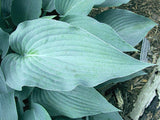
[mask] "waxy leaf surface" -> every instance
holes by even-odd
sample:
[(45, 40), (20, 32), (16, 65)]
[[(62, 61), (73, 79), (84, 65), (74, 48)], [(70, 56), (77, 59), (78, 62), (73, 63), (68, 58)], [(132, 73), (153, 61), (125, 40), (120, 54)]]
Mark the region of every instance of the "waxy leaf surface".
[(52, 12), (55, 8), (54, 0), (42, 0), (42, 4), (43, 10), (48, 12)]
[(61, 91), (63, 92), (48, 91), (40, 89), (35, 89), (32, 95), (32, 101), (40, 104), (46, 108), (48, 112), (49, 112), (51, 116), (57, 116), (61, 115), (70, 117), (71, 118), (80, 118), (86, 116), (94, 115), (96, 114), (112, 112), (119, 111), (119, 110), (112, 105), (100, 94), (93, 88), (88, 88), (80, 86), (78, 86), (78, 87), (71, 91)]
[(0, 68), (0, 120), (18, 120), (18, 117), (16, 107), (14, 95), (14, 91), (13, 91), (6, 85), (4, 75), (1, 69), (1, 66)]
[(94, 6), (94, 4), (93, 0), (55, 0), (55, 7), (57, 12), (61, 15), (88, 15), (90, 11), (91, 11), (93, 6)]
[(24, 117), (23, 120), (51, 120), (50, 116), (49, 115), (45, 109), (40, 105), (36, 103), (32, 103), (31, 108), (32, 109), (28, 110), (24, 113)]
[(22, 22), (27, 20), (31, 20), (34, 19), (39, 18), (40, 14), (41, 16), (42, 0), (15, 0), (12, 2), (11, 15), (12, 19), (15, 25), (17, 25)]
[(133, 46), (136, 46), (147, 34), (156, 24), (156, 23), (151, 20), (150, 19), (140, 15), (138, 15), (134, 13), (127, 10), (117, 9), (113, 9), (104, 12), (96, 16), (96, 19), (101, 22), (105, 23), (109, 25), (127, 42)]
[(28, 86), (37, 87), (48, 90), (61, 91), (69, 91), (73, 89), (79, 85), (90, 87), (92, 87), (114, 78), (127, 76), (147, 67), (152, 66), (152, 64), (145, 63), (135, 59), (127, 55), (116, 49), (112, 46), (99, 38), (91, 34), (85, 30), (78, 28), (67, 23), (49, 19), (39, 19), (35, 20), (27, 21), (22, 23), (17, 27), (16, 31), (11, 34), (9, 40), (11, 48), (15, 53), (8, 54), (2, 61), (2, 68), (4, 72), (6, 79), (7, 84), (12, 88), (17, 90), (21, 90), (23, 86)]
[(78, 27), (82, 28), (86, 30), (97, 37), (110, 44), (116, 48), (122, 51), (136, 51), (136, 49), (135, 49), (129, 44), (122, 39), (116, 32), (113, 28), (106, 24), (102, 23), (101, 23), (90, 17), (86, 16), (81, 16), (71, 15), (69, 16), (64, 17), (66, 18), (62, 18), (62, 21), (64, 21), (77, 27)]
[(2, 59), (7, 53), (9, 48), (9, 34), (5, 32), (0, 28), (0, 48), (1, 52), (0, 55), (2, 55)]

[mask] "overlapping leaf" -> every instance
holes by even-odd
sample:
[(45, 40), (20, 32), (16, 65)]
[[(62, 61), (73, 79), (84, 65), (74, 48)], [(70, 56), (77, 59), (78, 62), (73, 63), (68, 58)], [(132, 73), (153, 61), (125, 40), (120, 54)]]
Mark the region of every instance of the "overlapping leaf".
[[(99, 5), (99, 4), (97, 4), (98, 6), (96, 7), (107, 7), (120, 6), (120, 5), (128, 3), (130, 0), (105, 0), (104, 2)], [(98, 1), (99, 0), (97, 0), (97, 1)]]
[(14, 0), (1, 0), (1, 4), (0, 5), (1, 9), (1, 13), (0, 13), (2, 17), (6, 17), (10, 15), (12, 2)]
[(18, 120), (17, 112), (16, 110), (16, 106), (14, 96), (14, 92), (11, 90), (6, 86), (4, 76), (2, 71), (0, 67), (0, 120)]
[(35, 89), (32, 95), (32, 99), (33, 101), (38, 103), (45, 107), (50, 114), (52, 116), (56, 116), (60, 115), (67, 116), (73, 118), (78, 118), (91, 115), (95, 115), (95, 114), (111, 112), (117, 111), (119, 110), (106, 101), (106, 99), (102, 96), (93, 88), (88, 88), (80, 86), (71, 91), (63, 92), (48, 91), (39, 89)]
[(12, 2), (11, 15), (12, 19), (15, 25), (17, 25), (22, 22), (27, 20), (31, 20), (34, 19), (39, 18), (40, 14), (41, 16), (42, 0), (15, 0)]
[(3, 59), (2, 63), (2, 67), (5, 74), (7, 84), (12, 88), (17, 90), (21, 90), (23, 86), (34, 86), (49, 90), (62, 91), (68, 91), (74, 89), (77, 85), (81, 85), (91, 87), (95, 86), (108, 80), (114, 78), (127, 76), (147, 67), (152, 65), (150, 64), (141, 62), (121, 52), (97, 37), (82, 29), (73, 26), (63, 22), (47, 19), (36, 19), (38, 20), (27, 21), (20, 24), (16, 30), (16, 31), (11, 34), (9, 39), (11, 48), (15, 53), (10, 54)]
[(54, 0), (42, 0), (42, 8), (45, 10), (43, 11), (52, 12), (55, 8)]
[(94, 4), (93, 0), (55, 0), (55, 7), (57, 12), (62, 15), (88, 15), (90, 11), (91, 11)]
[(22, 100), (22, 101), (26, 99), (30, 96), (32, 91), (33, 91), (34, 88), (26, 87), (24, 87), (23, 86), (22, 91), (15, 91), (15, 96), (16, 96)]
[(105, 0), (92, 0), (94, 1), (94, 5), (98, 5), (103, 3)]
[(133, 51), (137, 50), (133, 48), (133, 47), (123, 40), (121, 38), (110, 26), (103, 23), (100, 23), (94, 19), (90, 17), (86, 16), (81, 16), (72, 15), (68, 16), (64, 17), (66, 18), (62, 18), (62, 21), (68, 22), (70, 24), (74, 25), (78, 27), (80, 27), (86, 30), (92, 34), (98, 37), (104, 41), (110, 44), (118, 49), (122, 51)]
[(8, 89), (5, 83), (5, 79), (3, 73), (1, 69), (1, 66), (0, 68), (0, 94), (7, 93), (8, 93)]
[(96, 16), (96, 19), (100, 21), (101, 22), (105, 23), (109, 25), (118, 32), (118, 33), (125, 41), (134, 46), (136, 46), (146, 35), (149, 31), (150, 30), (157, 24), (155, 23), (151, 20), (142, 16), (136, 14), (127, 10), (116, 9), (112, 9), (104, 12)]
[(0, 28), (0, 49), (2, 52), (2, 54), (1, 53), (0, 55), (2, 55), (2, 58), (7, 54), (9, 47), (9, 34), (5, 32)]
[(18, 118), (16, 108), (14, 96), (14, 93), (9, 93), (5, 94), (0, 94), (0, 120), (18, 120)]
[(23, 120), (51, 120), (51, 119), (49, 115), (45, 109), (40, 105), (36, 103), (32, 103), (31, 108), (31, 110), (27, 110), (24, 114), (24, 116)]
[(121, 116), (120, 116), (118, 112), (112, 112), (114, 113), (101, 114), (93, 116), (90, 117), (89, 120), (123, 120)]
[(0, 28), (3, 29), (7, 28), (7, 26), (5, 21), (0, 15)]

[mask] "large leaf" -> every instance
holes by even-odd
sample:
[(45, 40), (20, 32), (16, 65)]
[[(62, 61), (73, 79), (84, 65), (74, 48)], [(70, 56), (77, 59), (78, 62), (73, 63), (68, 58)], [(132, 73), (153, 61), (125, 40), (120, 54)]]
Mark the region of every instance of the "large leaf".
[(118, 49), (122, 51), (135, 51), (135, 49), (133, 47), (123, 40), (121, 38), (110, 26), (103, 23), (99, 23), (99, 22), (92, 18), (87, 16), (82, 16), (70, 15), (72, 16), (68, 16), (62, 19), (62, 21), (68, 22), (69, 23), (78, 27), (80, 27), (86, 30), (92, 34), (98, 37), (104, 41), (110, 44)]
[[(2, 58), (7, 54), (9, 47), (9, 34), (5, 32), (0, 28), (0, 50), (2, 50)], [(1, 54), (0, 53), (0, 55), (1, 55)]]
[(139, 15), (136, 14), (127, 10), (116, 9), (112, 9), (104, 12), (96, 16), (96, 19), (100, 21), (101, 22), (105, 23), (109, 25), (116, 30), (121, 37), (127, 42), (132, 45), (135, 46), (144, 38), (149, 31), (151, 29), (157, 24), (153, 22), (153, 21), (143, 16)]
[(0, 67), (0, 120), (18, 120), (17, 112), (16, 110), (16, 106), (14, 96), (14, 92), (11, 90), (6, 86), (4, 76), (2, 71)]
[(91, 11), (94, 4), (93, 0), (55, 0), (55, 7), (57, 12), (62, 15), (88, 15), (90, 11)]
[(108, 80), (114, 78), (127, 76), (147, 67), (153, 64), (144, 63), (133, 58), (121, 52), (105, 42), (86, 31), (63, 22), (58, 21), (49, 19), (36, 19), (38, 20), (27, 21), (20, 24), (16, 30), (16, 31), (11, 34), (9, 39), (11, 48), (15, 53), (10, 54), (4, 58), (2, 62), (2, 66), (6, 79), (7, 84), (12, 88), (17, 90), (21, 90), (23, 86), (34, 86), (49, 90), (62, 91), (66, 91), (74, 89), (77, 85), (81, 85), (91, 87), (95, 86)]
[(55, 9), (54, 0), (42, 0), (42, 6), (44, 10), (44, 11), (51, 12)]
[(102, 4), (98, 5), (97, 3), (98, 6), (96, 7), (107, 7), (120, 6), (120, 5), (128, 3), (130, 0), (105, 0)]
[(38, 103), (45, 107), (50, 114), (51, 116), (55, 116), (62, 115), (67, 116), (71, 118), (78, 118), (91, 115), (95, 115), (95, 114), (111, 112), (118, 111), (118, 109), (113, 106), (109, 103), (108, 103), (106, 99), (102, 96), (93, 88), (88, 88), (80, 86), (71, 91), (63, 92), (48, 91), (39, 89), (34, 90), (33, 94), (32, 95), (32, 99), (33, 101)]
[(36, 103), (32, 103), (31, 108), (31, 110), (27, 110), (24, 114), (24, 119), (22, 120), (51, 120), (50, 116), (49, 115), (45, 109), (40, 105)]
[(118, 112), (112, 112), (114, 113), (101, 114), (93, 116), (90, 117), (89, 120), (123, 120), (121, 116), (120, 116)]
[(1, 5), (0, 3), (1, 7), (0, 5), (1, 9), (1, 15), (2, 17), (6, 17), (10, 15), (12, 2), (14, 0), (1, 0)]
[(35, 19), (39, 17), (41, 15), (42, 1), (43, 0), (14, 0), (12, 3), (11, 12), (11, 16), (14, 23), (15, 24), (17, 25), (18, 24), (24, 21), (29, 20)]

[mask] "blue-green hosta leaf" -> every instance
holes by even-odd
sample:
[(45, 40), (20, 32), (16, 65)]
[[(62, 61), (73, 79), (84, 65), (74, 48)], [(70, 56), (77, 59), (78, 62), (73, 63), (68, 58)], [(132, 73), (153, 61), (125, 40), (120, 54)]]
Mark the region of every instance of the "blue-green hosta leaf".
[(104, 88), (104, 87), (109, 89), (110, 88), (114, 85), (120, 82), (124, 82), (132, 79), (139, 76), (147, 74), (146, 73), (142, 71), (138, 71), (140, 72), (137, 72), (128, 76), (124, 76), (126, 77), (112, 79), (101, 84), (97, 86), (96, 85), (96, 89), (100, 89), (99, 90)]
[(1, 53), (0, 55), (2, 55), (2, 58), (7, 54), (9, 47), (9, 34), (5, 32), (0, 28), (0, 49), (2, 52), (2, 54)]
[(93, 116), (90, 117), (89, 120), (123, 120), (121, 116), (120, 116), (118, 112), (113, 112), (111, 113), (101, 114)]
[(12, 2), (14, 0), (1, 0), (1, 6), (0, 4), (1, 8), (1, 15), (2, 17), (6, 17), (10, 15)]
[(6, 29), (7, 27), (6, 23), (4, 19), (4, 17), (3, 19), (0, 15), (0, 28), (2, 29)]
[(15, 91), (15, 93), (14, 93), (17, 98), (16, 104), (17, 106), (18, 117), (22, 119), (23, 118), (24, 110), (23, 110), (25, 106), (24, 102), (23, 101), (28, 98), (31, 94), (31, 93), (33, 90), (33, 88), (28, 87), (24, 87), (23, 86), (22, 91)]
[(39, 89), (35, 89), (33, 93), (32, 94), (32, 100), (40, 104), (45, 108), (46, 108), (50, 115), (53, 116), (57, 116), (61, 115), (70, 117), (71, 118), (80, 118), (86, 116), (93, 115), (101, 113), (104, 113), (117, 111), (119, 110), (112, 105), (101, 95), (93, 88), (88, 88), (80, 86), (71, 91), (65, 91), (60, 92), (50, 91)]
[(106, 42), (110, 44), (118, 49), (122, 51), (133, 51), (137, 50), (135, 49), (129, 44), (123, 40), (121, 38), (109, 25), (102, 23), (100, 23), (94, 19), (90, 17), (86, 16), (80, 16), (73, 15), (69, 16), (67, 16), (61, 20), (67, 22), (70, 24), (74, 25), (78, 27), (80, 27), (86, 30), (92, 34), (96, 36)]
[(53, 15), (49, 16), (44, 16), (40, 18), (47, 19), (52, 19), (56, 17), (56, 15)]
[(109, 7), (120, 6), (120, 5), (128, 3), (130, 0), (106, 0), (101, 4), (99, 6), (99, 3), (97, 7)]
[(55, 9), (54, 0), (42, 0), (42, 8), (45, 10), (43, 11), (51, 12)]
[(17, 106), (18, 117), (22, 119), (23, 118), (24, 110), (25, 105), (23, 101), (27, 99), (28, 97), (29, 99), (29, 95), (30, 97), (32, 90), (33, 92), (33, 88), (28, 87), (24, 87), (23, 86), (22, 91), (15, 91), (15, 93), (14, 93), (17, 98), (16, 104)]
[(146, 35), (149, 31), (150, 30), (157, 24), (153, 22), (153, 21), (143, 16), (139, 15), (136, 14), (127, 10), (116, 9), (112, 9), (104, 12), (96, 16), (96, 19), (100, 21), (101, 22), (105, 23), (109, 25), (118, 32), (119, 35), (127, 42), (133, 46), (136, 46)]
[(16, 106), (14, 96), (14, 92), (9, 89), (6, 85), (3, 73), (0, 67), (0, 120), (18, 120), (17, 112), (16, 110)]
[(93, 0), (55, 0), (55, 7), (57, 12), (61, 15), (88, 15), (90, 11), (91, 11), (94, 4)]
[(81, 85), (89, 87), (93, 87), (110, 79), (127, 76), (147, 67), (152, 66), (152, 64), (145, 63), (137, 60), (121, 52), (105, 42), (86, 31), (82, 29), (73, 26), (67, 23), (54, 20), (46, 19), (38, 19), (24, 22), (19, 25), (15, 31), (11, 34), (9, 39), (11, 48), (15, 53), (10, 54), (3, 59), (2, 64), (2, 68), (4, 72), (6, 79), (7, 84), (12, 88), (17, 90), (21, 90), (23, 86), (34, 86), (45, 89), (49, 90), (60, 91), (68, 91), (74, 89), (76, 86)]
[(94, 5), (98, 5), (103, 3), (105, 0), (92, 0), (94, 1)]
[(42, 0), (14, 0), (12, 3), (11, 12), (11, 16), (13, 21), (15, 25), (17, 25), (22, 22), (27, 20), (31, 20), (34, 19), (39, 18), (40, 14), (41, 16)]
[(24, 100), (22, 100), (18, 98), (16, 100), (16, 105), (18, 117), (20, 120), (23, 118), (25, 105), (23, 101)]
[(23, 86), (22, 91), (15, 91), (15, 96), (16, 96), (22, 100), (22, 101), (28, 98), (30, 95), (34, 88), (28, 87), (24, 87)]
[(18, 120), (18, 118), (17, 114), (15, 101), (14, 97), (14, 93), (12, 92), (10, 93), (8, 93), (0, 94), (0, 120)]
[(8, 89), (6, 85), (4, 75), (1, 69), (1, 66), (0, 69), (0, 94), (7, 93), (8, 93)]
[(31, 110), (27, 110), (24, 114), (24, 119), (22, 120), (51, 120), (50, 116), (49, 115), (45, 109), (40, 105), (36, 103), (32, 103), (31, 108)]

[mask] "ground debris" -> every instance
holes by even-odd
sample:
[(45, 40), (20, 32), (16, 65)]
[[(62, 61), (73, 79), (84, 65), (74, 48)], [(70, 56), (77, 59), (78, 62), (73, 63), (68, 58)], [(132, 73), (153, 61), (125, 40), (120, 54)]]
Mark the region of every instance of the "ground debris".
[(133, 120), (137, 120), (143, 115), (145, 108), (147, 108), (150, 104), (154, 98), (154, 96), (155, 98), (157, 94), (156, 93), (157, 90), (160, 85), (160, 74), (157, 74), (157, 70), (160, 71), (160, 57), (157, 62), (158, 67), (155, 68), (150, 78), (146, 84), (145, 84), (140, 93), (138, 96), (138, 98), (131, 113), (130, 112), (130, 116)]

